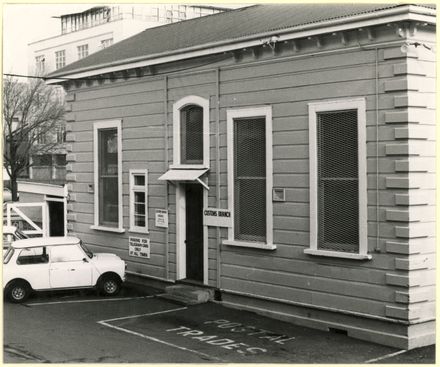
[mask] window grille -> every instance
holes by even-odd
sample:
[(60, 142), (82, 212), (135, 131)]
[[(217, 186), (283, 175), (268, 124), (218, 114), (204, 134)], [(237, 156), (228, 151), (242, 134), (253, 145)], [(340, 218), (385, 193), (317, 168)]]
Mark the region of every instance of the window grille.
[(99, 132), (99, 137), (98, 141), (99, 147), (99, 225), (118, 225), (118, 152), (117, 129), (101, 129)]
[(359, 249), (359, 193), (358, 162), (358, 141), (357, 110), (349, 110), (345, 111), (325, 112), (317, 114), (317, 129), (318, 187), (318, 249), (357, 253)]
[(265, 118), (244, 118), (234, 120), (234, 207), (234, 228), (235, 240), (266, 242), (266, 153)]
[(190, 105), (181, 109), (181, 120), (180, 118), (181, 126), (181, 164), (203, 164), (203, 108), (195, 105)]

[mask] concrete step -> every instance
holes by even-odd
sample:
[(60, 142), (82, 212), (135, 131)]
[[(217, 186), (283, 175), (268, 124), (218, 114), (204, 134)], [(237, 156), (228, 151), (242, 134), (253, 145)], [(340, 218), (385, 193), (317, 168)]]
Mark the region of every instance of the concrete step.
[(160, 294), (155, 297), (165, 299), (179, 305), (185, 305), (183, 306), (194, 305), (201, 303), (193, 300), (191, 300), (185, 297), (179, 297), (181, 296), (166, 294)]
[(205, 303), (213, 299), (214, 294), (214, 290), (200, 287), (185, 285), (173, 285), (165, 288), (165, 294), (161, 295), (161, 297), (175, 302), (180, 304), (191, 305)]

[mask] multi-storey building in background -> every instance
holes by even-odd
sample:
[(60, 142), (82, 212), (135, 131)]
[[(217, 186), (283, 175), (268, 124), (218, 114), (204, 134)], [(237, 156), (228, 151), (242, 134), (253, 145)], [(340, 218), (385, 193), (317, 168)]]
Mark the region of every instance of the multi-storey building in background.
[[(129, 5), (95, 6), (81, 12), (60, 15), (60, 34), (30, 43), (28, 50), (28, 71), (30, 75), (43, 75), (54, 71), (129, 37), (146, 29), (161, 25), (212, 14), (227, 10), (229, 8), (199, 5), (165, 4), (137, 4)], [(50, 153), (40, 154), (32, 156), (32, 166), (29, 172), (29, 178), (34, 181), (58, 184), (65, 183), (65, 167), (64, 126), (63, 122), (55, 132), (44, 138), (52, 142), (55, 141), (59, 143)]]
[(48, 38), (33, 42), (29, 44), (28, 67), (30, 73), (46, 74), (63, 67), (68, 64), (83, 58), (102, 49), (106, 48), (143, 30), (161, 25), (212, 14), (227, 10), (226, 8), (200, 5), (164, 4), (137, 4), (133, 5), (96, 6), (79, 13), (60, 15), (60, 34)]

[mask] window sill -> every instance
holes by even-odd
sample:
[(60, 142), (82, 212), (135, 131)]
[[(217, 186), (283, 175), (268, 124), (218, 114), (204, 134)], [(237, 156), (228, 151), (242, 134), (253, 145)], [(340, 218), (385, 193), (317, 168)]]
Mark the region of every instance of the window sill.
[(270, 244), (259, 242), (248, 242), (232, 240), (223, 240), (222, 243), (224, 245), (242, 247), (256, 248), (260, 249), (273, 250), (277, 249), (275, 244), (268, 243)]
[(173, 164), (169, 166), (169, 169), (209, 169), (209, 167), (203, 164)]
[(341, 258), (357, 260), (371, 260), (373, 256), (366, 254), (362, 254), (348, 253), (333, 251), (329, 251), (310, 249), (305, 249), (304, 252), (306, 254), (316, 256), (332, 257), (337, 258)]
[(100, 231), (104, 231), (118, 233), (124, 233), (125, 231), (125, 229), (121, 228), (107, 227), (105, 226), (93, 225), (89, 228)]
[(149, 234), (149, 233), (148, 229), (142, 229), (134, 228), (130, 228), (129, 227), (128, 232), (132, 233), (145, 234)]

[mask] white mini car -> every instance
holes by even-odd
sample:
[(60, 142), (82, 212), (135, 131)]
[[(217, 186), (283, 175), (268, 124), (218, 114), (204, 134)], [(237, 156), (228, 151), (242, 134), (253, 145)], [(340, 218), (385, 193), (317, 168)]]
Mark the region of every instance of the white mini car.
[(90, 288), (96, 288), (104, 295), (114, 295), (118, 293), (125, 278), (126, 263), (116, 255), (108, 253), (93, 253), (85, 247), (81, 240), (75, 237), (41, 237), (14, 241), (5, 254), (3, 264), (3, 286), (6, 297), (12, 302), (17, 303), (25, 301), (32, 291)]

